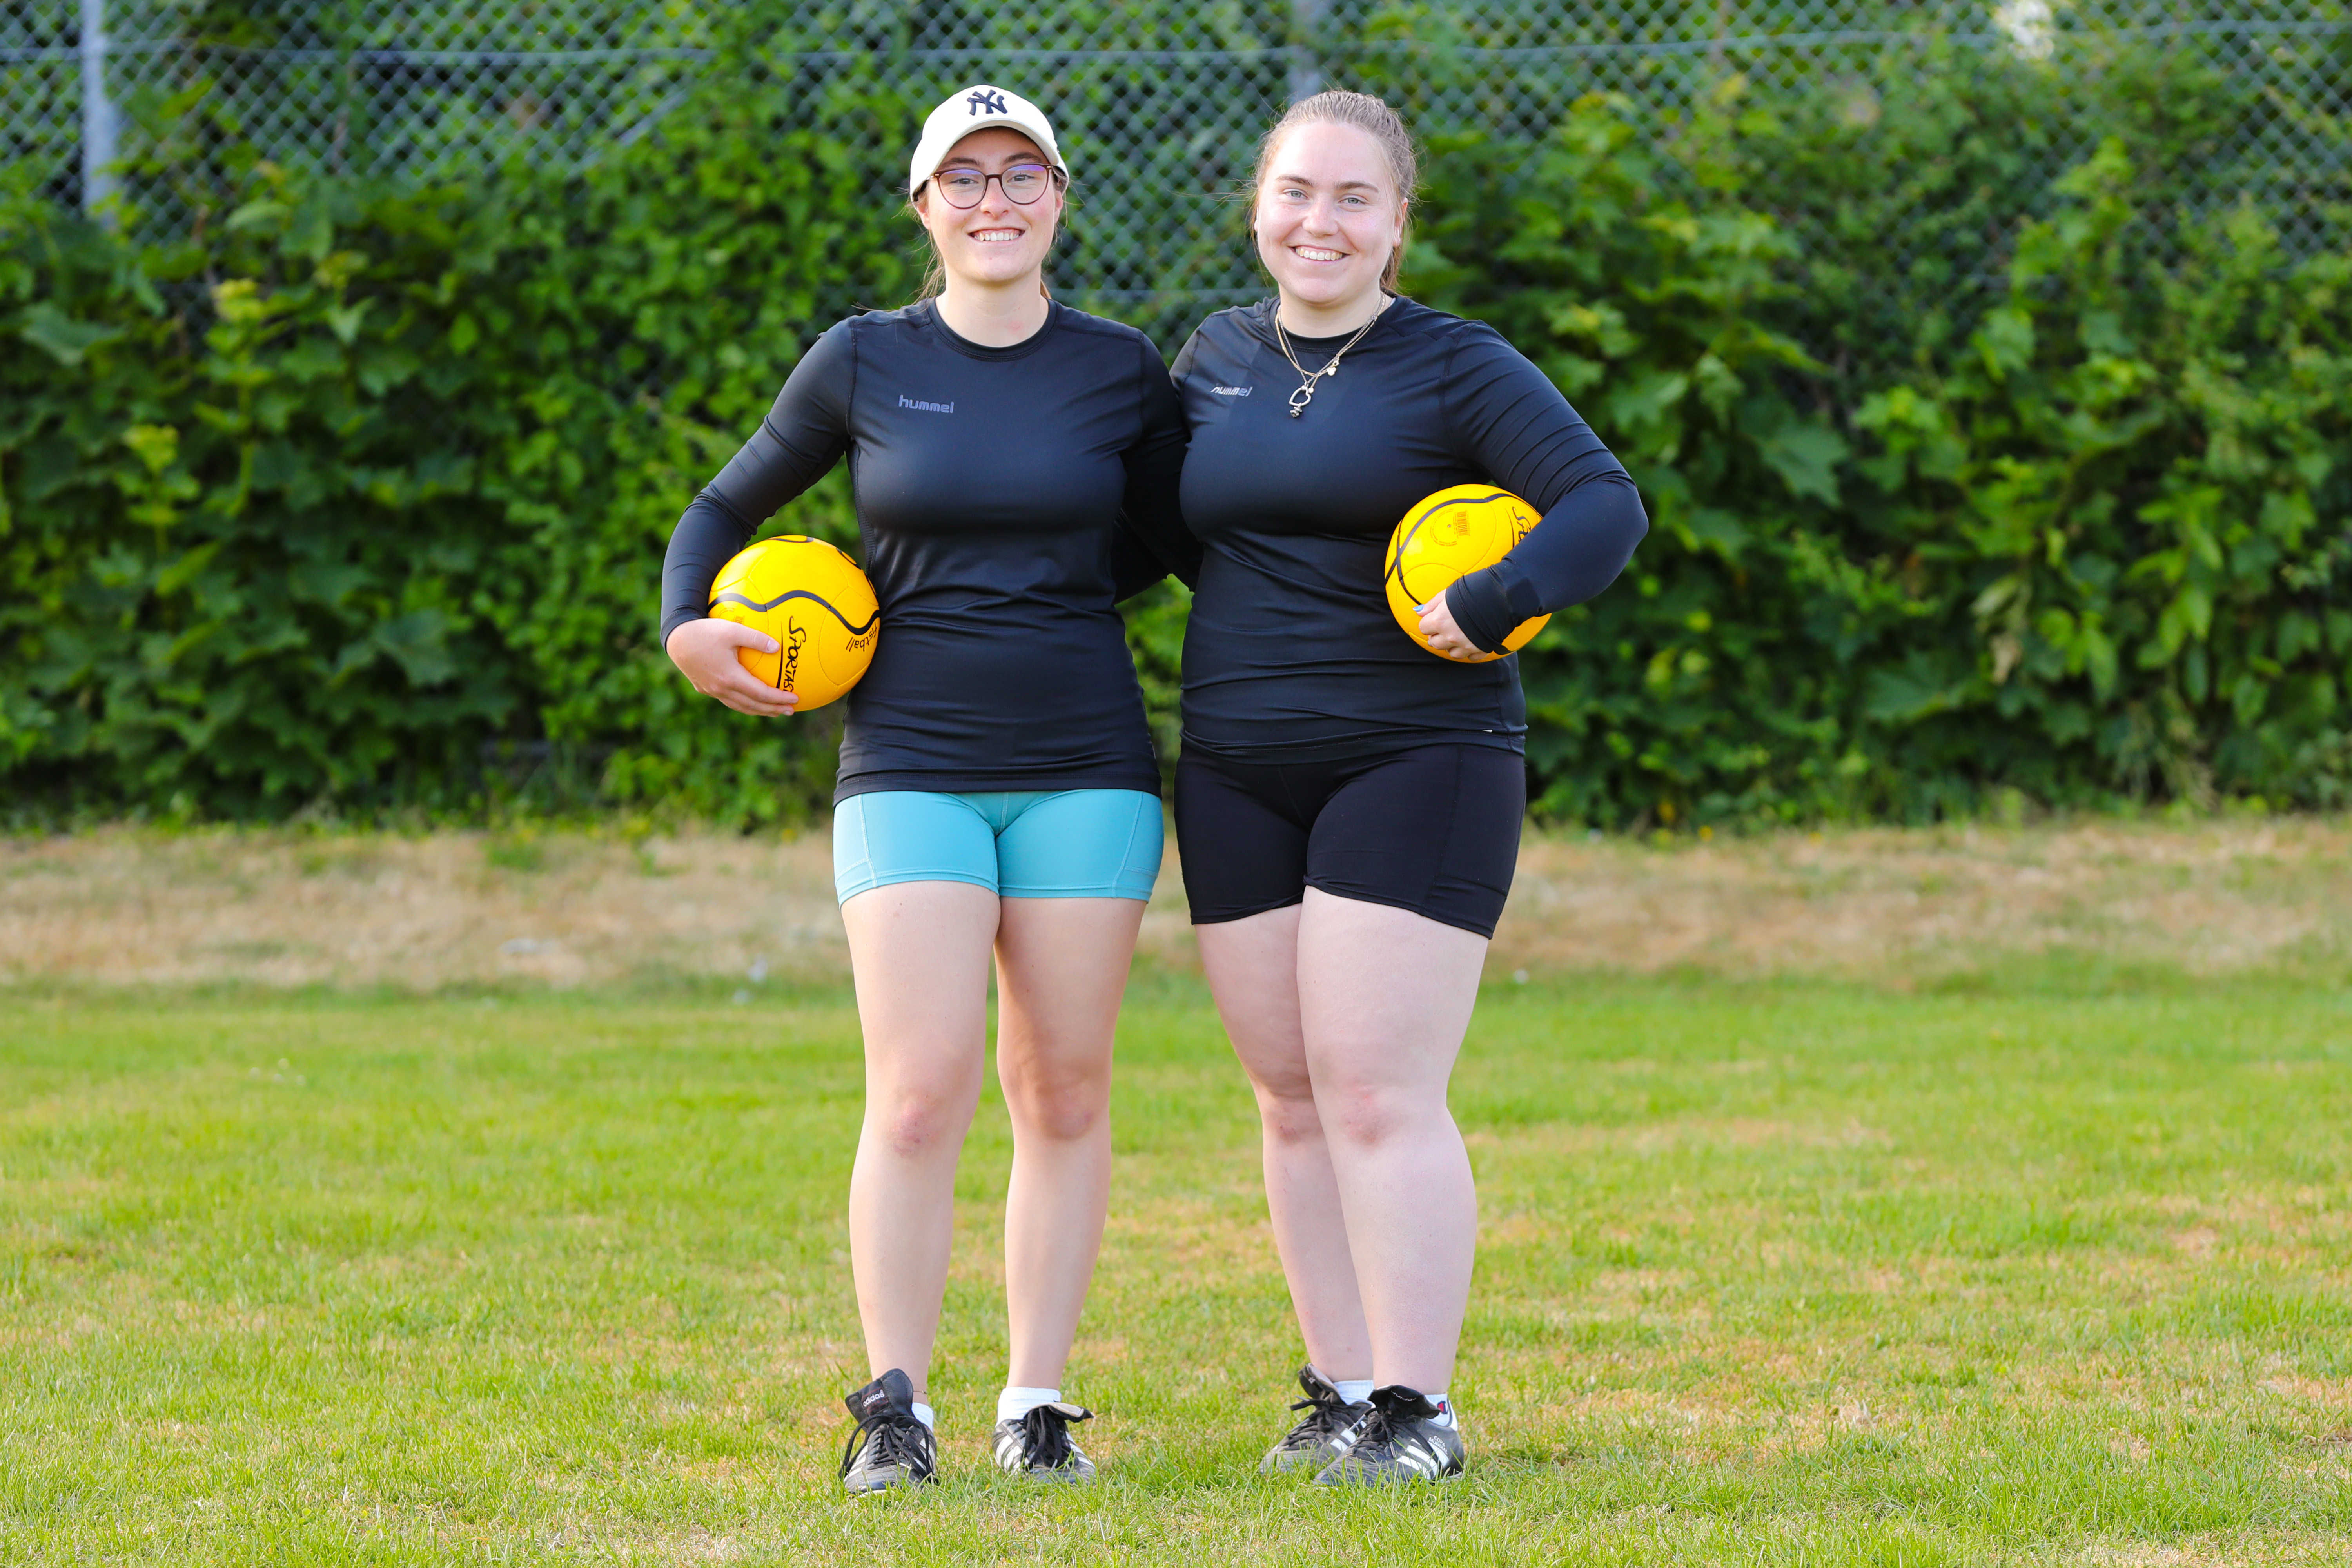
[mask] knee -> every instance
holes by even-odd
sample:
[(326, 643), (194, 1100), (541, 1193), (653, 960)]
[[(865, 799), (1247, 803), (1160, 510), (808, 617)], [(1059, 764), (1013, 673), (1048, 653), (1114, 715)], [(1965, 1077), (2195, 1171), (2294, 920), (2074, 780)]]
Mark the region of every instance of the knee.
[(1263, 1127), (1269, 1138), (1285, 1146), (1318, 1142), (1324, 1136), (1322, 1118), (1311, 1086), (1302, 1075), (1296, 1079), (1275, 1082), (1259, 1081), (1254, 1084)]
[(1047, 1080), (1024, 1074), (1006, 1082), (1007, 1100), (1018, 1132), (1056, 1142), (1080, 1142), (1095, 1133), (1108, 1120), (1108, 1083), (1091, 1075)]
[(1422, 1108), (1412, 1104), (1408, 1097), (1383, 1086), (1358, 1083), (1327, 1087), (1322, 1093), (1322, 1113), (1329, 1135), (1359, 1150), (1374, 1149), (1393, 1142), (1422, 1119)]
[(1093, 1093), (1051, 1093), (1031, 1106), (1025, 1120), (1028, 1131), (1051, 1142), (1072, 1142), (1087, 1138), (1104, 1123), (1107, 1107)]
[(900, 1159), (919, 1159), (946, 1145), (959, 1145), (970, 1114), (969, 1098), (945, 1086), (899, 1086), (882, 1098), (870, 1120), (888, 1154)]

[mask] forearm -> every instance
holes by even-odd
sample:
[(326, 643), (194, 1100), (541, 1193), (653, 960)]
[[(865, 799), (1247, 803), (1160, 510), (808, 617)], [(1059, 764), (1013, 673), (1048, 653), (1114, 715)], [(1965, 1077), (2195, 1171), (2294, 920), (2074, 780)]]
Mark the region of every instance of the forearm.
[(1121, 601), (1171, 575), (1189, 587), (1197, 586), (1201, 558), (1200, 545), (1186, 530), (1150, 531), (1124, 514), (1115, 526), (1111, 559), (1115, 602)]
[(1621, 473), (1599, 476), (1568, 493), (1502, 562), (1458, 580), (1447, 592), (1447, 602), (1458, 626), (1474, 645), (1487, 652), (1502, 652), (1505, 638), (1524, 621), (1593, 599), (1618, 578), (1648, 530), (1648, 520), (1633, 484)]

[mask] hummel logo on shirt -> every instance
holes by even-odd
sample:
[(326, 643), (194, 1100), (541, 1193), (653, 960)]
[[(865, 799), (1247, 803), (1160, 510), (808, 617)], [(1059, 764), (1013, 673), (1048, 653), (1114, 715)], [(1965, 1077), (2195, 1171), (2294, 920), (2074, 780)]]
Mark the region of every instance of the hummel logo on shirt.
[(1244, 397), (1251, 395), (1255, 388), (1235, 386), (1213, 386), (1211, 390), (1215, 395), (1223, 396)]
[(900, 394), (898, 404), (902, 408), (942, 414), (953, 414), (955, 405), (952, 401), (945, 403), (914, 400)]

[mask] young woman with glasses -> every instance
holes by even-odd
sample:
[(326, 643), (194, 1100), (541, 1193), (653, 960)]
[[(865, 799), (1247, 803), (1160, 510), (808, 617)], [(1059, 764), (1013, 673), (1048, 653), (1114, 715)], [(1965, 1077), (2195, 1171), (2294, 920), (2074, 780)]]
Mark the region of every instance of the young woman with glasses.
[(1101, 1240), (1110, 1163), (1108, 1101), (1115, 1016), (1161, 853), (1160, 781), (1115, 600), (1197, 560), (1174, 506), (1184, 426), (1163, 362), (1142, 333), (1051, 301), (1042, 281), (1068, 175), (1044, 112), (1004, 89), (981, 85), (954, 95), (930, 114), (909, 167), (909, 198), (934, 247), (936, 292), (904, 310), (861, 314), (833, 326), (802, 357), (759, 430), (686, 510), (664, 566), (664, 646), (698, 690), (749, 715), (787, 717), (794, 700), (751, 678), (737, 653), (773, 640), (706, 613), (715, 573), (775, 511), (848, 458), (866, 567), (880, 601), (881, 634), (871, 668), (848, 698), (834, 819), (834, 858), (865, 1039), (867, 1100), (848, 1198), (852, 1268), (873, 1381), (846, 1399), (857, 1423), (842, 1466), (854, 1494), (932, 1479), (937, 1448), (926, 1387), (950, 1262), (956, 1163), (981, 1091), (991, 962), (1000, 985), (998, 1068), (1015, 1141), (1004, 1228), (1011, 1365), (993, 1436), (1000, 1467), (1041, 1480), (1082, 1480), (1094, 1469), (1066, 1428), (1087, 1415), (1058, 1389)]
[[(1175, 794), (1182, 868), (1205, 969), (1224, 1024), (1256, 1094), (1274, 1234), (1307, 1348), (1304, 1418), (1263, 1461), (1331, 1486), (1452, 1479), (1465, 1458), (1448, 1394), (1471, 1280), (1476, 1215), (1472, 1171), (1445, 1096), (1512, 876), (1525, 807), (1525, 710), (1514, 658), (1481, 663), (1521, 621), (1597, 595), (1619, 574), (1648, 525), (1631, 479), (1552, 384), (1490, 328), (1419, 305), (1393, 292), (1417, 165), (1404, 125), (1379, 99), (1329, 91), (1294, 105), (1260, 144), (1252, 231), (1278, 297), (1204, 321), (1174, 366), (1192, 433), (1181, 481), (1184, 518), (1205, 548), (1183, 653), (1183, 745)], [(1397, 628), (1383, 597), (1383, 547), (1397, 521), (1423, 496), (1464, 483), (1497, 484), (1536, 505), (1543, 520), (1502, 563), (1464, 578), (1421, 609), (1436, 658)]]

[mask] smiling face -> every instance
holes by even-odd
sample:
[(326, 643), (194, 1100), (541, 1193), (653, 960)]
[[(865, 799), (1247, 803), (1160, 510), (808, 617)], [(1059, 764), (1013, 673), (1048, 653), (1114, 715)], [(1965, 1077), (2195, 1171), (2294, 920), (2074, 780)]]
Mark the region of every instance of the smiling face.
[(1026, 136), (1003, 128), (979, 131), (957, 142), (913, 200), (949, 276), (985, 287), (1002, 287), (1040, 271), (1050, 249), (1063, 199), (1059, 181), (1051, 181), (1045, 193), (1028, 205), (1015, 204), (1004, 195), (1001, 180), (987, 180), (983, 196), (974, 207), (960, 210), (940, 196), (935, 186), (939, 174), (960, 169), (992, 175), (1024, 163), (1050, 165), (1050, 162)]
[(1380, 141), (1357, 126), (1309, 121), (1286, 132), (1265, 158), (1266, 174), (1256, 189), (1253, 225), (1259, 255), (1285, 295), (1318, 310), (1336, 310), (1376, 294), (1390, 258), (1402, 240), (1407, 210)]

